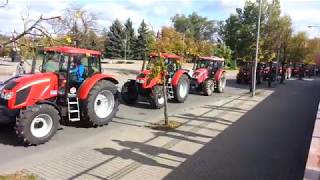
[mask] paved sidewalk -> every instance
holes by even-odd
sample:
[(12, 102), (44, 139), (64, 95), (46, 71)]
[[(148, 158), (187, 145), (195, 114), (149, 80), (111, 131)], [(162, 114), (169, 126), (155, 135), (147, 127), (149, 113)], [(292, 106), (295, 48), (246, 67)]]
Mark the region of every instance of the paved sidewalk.
[(98, 136), (95, 143), (89, 143), (75, 150), (55, 154), (51, 154), (47, 157), (41, 156), (41, 162), (29, 166), (26, 164), (25, 170), (31, 173), (34, 173), (45, 179), (114, 179), (161, 179), (165, 177), (184, 162), (191, 157), (213, 139), (237, 122), (242, 116), (253, 108), (260, 102), (270, 95), (273, 91), (259, 90), (258, 96), (251, 98), (247, 93), (240, 96), (232, 96), (228, 97), (223, 100), (187, 109), (182, 113), (176, 114), (170, 118), (183, 123), (178, 129), (166, 132), (153, 130), (144, 127), (124, 126), (122, 130), (110, 136)]
[(316, 120), (313, 133), (310, 147), (308, 159), (305, 171), (304, 179), (309, 180), (320, 180), (320, 103), (319, 105)]

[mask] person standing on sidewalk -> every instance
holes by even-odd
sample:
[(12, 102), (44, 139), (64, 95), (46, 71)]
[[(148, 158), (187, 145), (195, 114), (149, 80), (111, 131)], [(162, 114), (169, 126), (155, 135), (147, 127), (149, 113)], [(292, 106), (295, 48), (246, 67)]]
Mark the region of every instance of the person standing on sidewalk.
[(26, 73), (26, 71), (24, 66), (24, 62), (22, 59), (19, 64), (17, 66), (16, 71), (16, 75), (21, 75)]

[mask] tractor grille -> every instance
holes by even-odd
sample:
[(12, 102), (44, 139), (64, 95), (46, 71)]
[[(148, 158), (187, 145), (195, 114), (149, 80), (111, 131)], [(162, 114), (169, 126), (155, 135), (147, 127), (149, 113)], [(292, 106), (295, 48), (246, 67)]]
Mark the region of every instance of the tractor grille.
[(31, 87), (27, 87), (29, 88), (26, 88), (18, 92), (17, 92), (15, 105), (18, 105), (26, 101), (27, 98), (31, 89)]
[(8, 105), (8, 101), (2, 98), (0, 98), (0, 105), (3, 106), (7, 107)]
[(139, 95), (144, 96), (144, 97), (149, 96), (150, 92), (150, 89), (147, 89), (143, 88), (143, 85), (139, 83), (136, 83), (137, 88), (138, 92)]

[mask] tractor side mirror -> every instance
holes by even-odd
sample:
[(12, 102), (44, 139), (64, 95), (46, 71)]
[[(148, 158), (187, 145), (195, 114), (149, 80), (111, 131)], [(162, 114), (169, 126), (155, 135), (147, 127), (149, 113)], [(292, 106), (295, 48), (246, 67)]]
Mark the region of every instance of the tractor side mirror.
[(42, 65), (39, 65), (39, 70), (38, 68), (39, 72), (42, 72)]

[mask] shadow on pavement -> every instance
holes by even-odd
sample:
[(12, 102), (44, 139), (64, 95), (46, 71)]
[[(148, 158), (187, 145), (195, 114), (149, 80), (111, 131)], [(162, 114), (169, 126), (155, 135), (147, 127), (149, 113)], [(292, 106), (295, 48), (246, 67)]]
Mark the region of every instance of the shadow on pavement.
[(320, 97), (320, 82), (295, 81), (289, 83), (285, 86), (281, 86), (276, 89), (274, 93), (243, 116), (231, 126), (226, 129), (208, 143), (201, 149), (184, 162), (163, 179), (169, 180), (174, 179), (209, 179), (279, 179), (297, 180), (303, 179), (304, 171), (313, 130), (317, 110)]
[(0, 144), (15, 146), (23, 146), (21, 142), (18, 141), (16, 136), (14, 128), (14, 124), (10, 123), (11, 124), (0, 124)]

